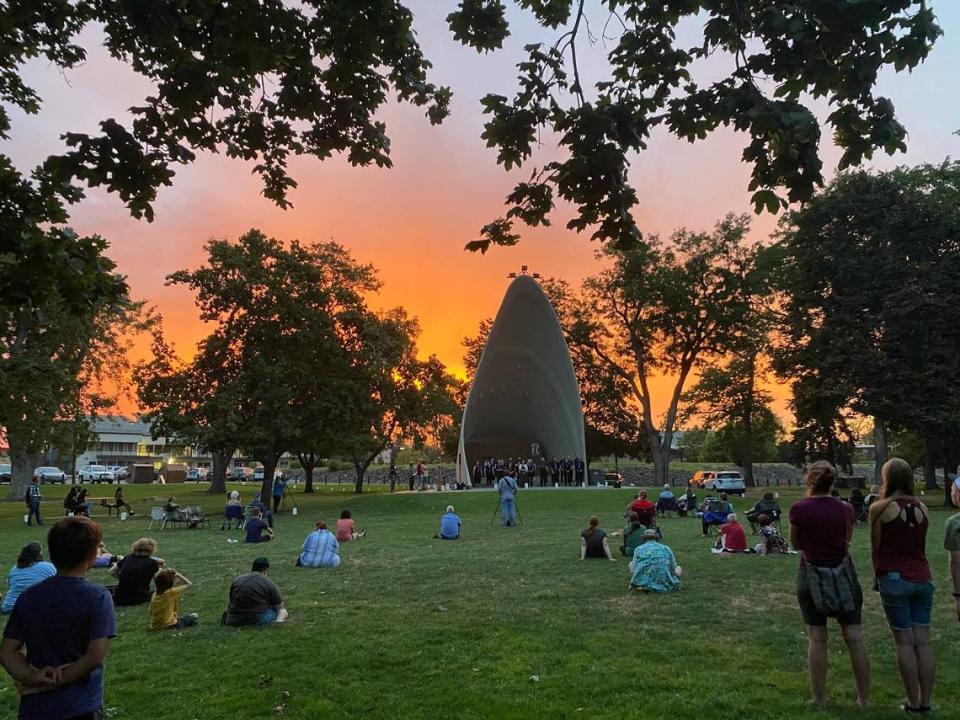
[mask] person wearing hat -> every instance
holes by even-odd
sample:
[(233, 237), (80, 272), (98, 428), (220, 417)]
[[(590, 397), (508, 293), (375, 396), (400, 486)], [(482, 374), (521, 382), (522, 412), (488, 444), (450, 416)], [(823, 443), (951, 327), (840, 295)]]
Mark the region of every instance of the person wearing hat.
[(229, 626), (260, 625), (261, 626), (285, 622), (288, 618), (288, 612), (284, 607), (281, 593), (275, 583), (267, 577), (269, 562), (266, 557), (258, 557), (253, 562), (251, 572), (237, 577), (230, 587), (228, 608), (222, 619), (222, 624)]
[(643, 533), (643, 544), (639, 545), (634, 552), (633, 559), (629, 566), (631, 573), (630, 589), (647, 592), (667, 592), (679, 588), (682, 572), (671, 549), (660, 542), (656, 529), (650, 528)]
[[(944, 547), (949, 553), (949, 564), (953, 590), (953, 595), (957, 617), (960, 621), (960, 512), (948, 518), (945, 527), (945, 534)], [(960, 506), (960, 468), (959, 466), (951, 488), (951, 498), (954, 506)]]

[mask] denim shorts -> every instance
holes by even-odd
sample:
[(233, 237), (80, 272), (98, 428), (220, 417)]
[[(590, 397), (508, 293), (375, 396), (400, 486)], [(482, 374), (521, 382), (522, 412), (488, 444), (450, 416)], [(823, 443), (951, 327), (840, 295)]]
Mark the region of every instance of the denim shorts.
[(271, 624), (277, 620), (279, 614), (277, 610), (273, 608), (270, 608), (257, 620), (256, 625), (267, 625)]
[(891, 572), (877, 577), (877, 585), (890, 628), (897, 630), (908, 630), (915, 626), (930, 627), (935, 585), (931, 582), (912, 582), (902, 579), (900, 572)]

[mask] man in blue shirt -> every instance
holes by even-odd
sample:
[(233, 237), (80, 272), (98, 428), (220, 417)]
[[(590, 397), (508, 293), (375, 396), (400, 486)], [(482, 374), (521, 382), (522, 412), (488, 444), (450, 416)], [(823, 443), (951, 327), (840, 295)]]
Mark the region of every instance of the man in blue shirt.
[(285, 480), (282, 475), (274, 477), (272, 489), (273, 507), (273, 513), (275, 514), (279, 512), (279, 508), (287, 486)]
[(315, 530), (308, 535), (303, 544), (301, 554), (296, 563), (298, 567), (316, 568), (321, 567), (339, 567), (341, 560), (338, 553), (339, 544), (334, 534), (329, 531), (323, 521), (318, 520), (315, 525)]
[(254, 507), (251, 511), (252, 518), (248, 519), (245, 525), (246, 536), (245, 543), (258, 543), (271, 541), (274, 535), (273, 531), (266, 522), (262, 519), (260, 510)]
[(518, 486), (516, 481), (507, 471), (503, 471), (502, 476), (497, 484), (497, 489), (500, 497), (500, 501), (503, 527), (511, 527), (516, 526), (516, 515), (515, 496), (518, 491)]
[(440, 539), (455, 540), (460, 538), (461, 519), (454, 513), (454, 507), (451, 505), (447, 507), (446, 512), (441, 518), (440, 525), (440, 531), (437, 537)]
[(65, 518), (54, 525), (48, 536), (48, 551), (58, 574), (27, 589), (20, 595), (4, 630), (0, 651), (0, 663), (17, 684), (20, 691), (19, 720), (49, 720), (53, 718), (93, 718), (101, 712), (103, 701), (103, 668), (111, 639), (116, 634), (113, 602), (108, 591), (102, 586), (88, 582), (84, 577), (95, 561), (102, 534), (100, 527), (89, 519), (77, 516)]
[(40, 514), (41, 491), (37, 481), (37, 477), (35, 475), (31, 480), (30, 486), (28, 486), (25, 500), (28, 510), (28, 517), (27, 524), (31, 526), (35, 516), (38, 527), (43, 525)]

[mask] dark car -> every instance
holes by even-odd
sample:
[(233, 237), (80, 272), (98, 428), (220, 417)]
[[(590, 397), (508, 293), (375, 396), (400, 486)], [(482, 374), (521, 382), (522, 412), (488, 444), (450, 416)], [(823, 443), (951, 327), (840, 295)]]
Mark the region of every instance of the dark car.
[(0, 465), (0, 483), (10, 483), (12, 470), (11, 465)]

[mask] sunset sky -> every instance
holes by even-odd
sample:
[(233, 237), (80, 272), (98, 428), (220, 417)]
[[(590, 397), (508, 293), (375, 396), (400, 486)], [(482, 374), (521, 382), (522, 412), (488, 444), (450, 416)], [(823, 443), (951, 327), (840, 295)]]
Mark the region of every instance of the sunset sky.
[[(496, 165), (494, 152), (483, 147), (479, 98), (490, 91), (513, 95), (516, 62), (524, 44), (546, 39), (526, 14), (514, 11), (512, 33), (503, 51), (483, 57), (453, 41), (443, 19), (455, 2), (411, 0), (419, 40), (435, 66), (431, 80), (453, 88), (452, 116), (441, 126), (432, 128), (419, 109), (391, 104), (382, 114), (392, 141), (393, 170), (352, 168), (340, 159), (323, 162), (308, 158), (295, 161), (290, 170), (300, 186), (291, 196), (294, 209), (282, 211), (261, 196), (260, 180), (250, 174), (250, 166), (221, 156), (203, 155), (191, 166), (179, 170), (173, 187), (161, 190), (153, 223), (133, 220), (117, 198), (94, 190), (73, 212), (72, 225), (81, 233), (99, 233), (111, 242), (110, 254), (129, 279), (135, 297), (149, 299), (163, 315), (167, 334), (187, 356), (203, 332), (190, 293), (163, 285), (166, 274), (202, 263), (202, 243), (212, 237), (236, 238), (252, 226), (280, 239), (336, 240), (378, 267), (385, 287), (373, 304), (381, 306), (403, 305), (421, 321), (421, 350), (436, 354), (456, 371), (462, 370), (461, 336), (474, 333), (480, 320), (495, 313), (507, 283), (506, 274), (527, 263), (533, 271), (577, 283), (595, 268), (590, 239), (562, 229), (570, 212), (560, 207), (550, 229), (524, 230), (521, 245), (480, 255), (464, 252), (464, 243), (477, 237), (480, 226), (504, 213), (503, 199), (516, 180)], [(694, 146), (656, 133), (647, 152), (633, 159), (631, 179), (641, 198), (636, 213), (641, 230), (666, 234), (679, 226), (706, 230), (727, 211), (749, 212), (748, 169), (739, 160), (745, 138), (724, 131)], [(89, 62), (65, 75), (41, 62), (30, 63), (25, 74), (46, 103), (39, 117), (14, 113), (13, 132), (2, 148), (23, 171), (64, 147), (58, 137), (66, 130), (95, 132), (98, 120), (124, 114), (149, 92), (148, 84), (97, 47), (98, 33), (88, 32)], [(960, 93), (956, 75), (960, 62), (960, 2), (933, 0), (944, 34), (927, 62), (912, 74), (884, 72), (877, 92), (891, 98), (909, 133), (907, 153), (892, 157), (877, 155), (873, 167), (940, 161), (960, 151)], [(581, 46), (584, 82), (605, 79), (604, 47)], [(754, 221), (755, 239), (765, 239), (776, 222), (768, 214)], [(823, 155), (827, 172), (832, 174), (838, 155), (825, 131)], [(702, 77), (725, 70), (724, 58), (714, 58)]]

